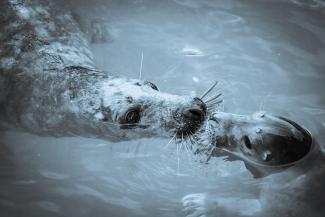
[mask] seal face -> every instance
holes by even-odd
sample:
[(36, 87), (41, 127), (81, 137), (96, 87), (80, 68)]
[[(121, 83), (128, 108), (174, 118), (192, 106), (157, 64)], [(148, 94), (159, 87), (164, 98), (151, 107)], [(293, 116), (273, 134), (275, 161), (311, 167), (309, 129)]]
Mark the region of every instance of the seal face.
[(101, 94), (99, 98), (102, 99), (100, 103), (100, 109), (95, 108), (94, 116), (108, 126), (114, 126), (120, 129), (121, 137), (136, 138), (142, 135), (169, 136), (182, 136), (186, 137), (196, 132), (204, 121), (206, 113), (206, 106), (200, 99), (169, 94), (158, 91), (158, 87), (150, 81), (141, 81), (134, 79), (129, 79), (117, 77), (103, 82), (99, 91)]
[(228, 155), (234, 160), (243, 160), (250, 171), (254, 173), (258, 170), (265, 168), (274, 171), (283, 169), (294, 165), (299, 161), (305, 158), (312, 150), (313, 141), (309, 132), (296, 123), (286, 118), (274, 116), (260, 112), (254, 114), (249, 116), (236, 115), (227, 113), (217, 112), (210, 117), (206, 128), (202, 130), (196, 135), (202, 145), (196, 152), (205, 152), (209, 151), (212, 155), (217, 156)]

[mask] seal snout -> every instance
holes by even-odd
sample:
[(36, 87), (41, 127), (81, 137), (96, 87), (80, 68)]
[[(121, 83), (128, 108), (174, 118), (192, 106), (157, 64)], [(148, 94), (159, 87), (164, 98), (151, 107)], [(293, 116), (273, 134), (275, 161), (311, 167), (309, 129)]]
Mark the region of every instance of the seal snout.
[(183, 115), (187, 118), (191, 120), (197, 121), (195, 120), (200, 120), (204, 119), (205, 115), (205, 112), (203, 110), (195, 108), (190, 108), (192, 109), (188, 109), (183, 112)]
[(206, 113), (206, 106), (204, 102), (200, 99), (197, 97), (195, 97), (189, 106), (184, 109), (182, 113), (183, 116), (186, 121), (193, 122), (202, 121), (205, 119)]
[(204, 121), (206, 117), (207, 109), (205, 104), (200, 98), (196, 97), (191, 100), (191, 101), (188, 106), (185, 107), (181, 113), (183, 123), (177, 133), (178, 135), (183, 136), (189, 135), (195, 133)]

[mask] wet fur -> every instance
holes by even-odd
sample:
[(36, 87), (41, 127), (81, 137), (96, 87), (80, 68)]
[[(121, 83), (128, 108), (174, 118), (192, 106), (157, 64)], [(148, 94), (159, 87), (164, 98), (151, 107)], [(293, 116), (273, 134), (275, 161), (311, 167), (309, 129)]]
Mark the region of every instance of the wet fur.
[[(177, 129), (185, 123), (181, 114), (183, 109), (193, 104), (192, 97), (178, 96), (160, 92), (154, 89), (144, 81), (116, 76), (106, 72), (96, 69), (85, 35), (80, 29), (64, 1), (38, 1), (4, 0), (1, 3), (1, 11), (0, 20), (2, 27), (0, 42), (0, 122), (1, 128), (7, 129), (12, 128), (47, 136), (83, 136), (104, 138), (113, 141), (129, 140), (144, 137), (172, 137)], [(122, 122), (127, 110), (137, 108), (141, 114), (140, 122), (132, 125)]]

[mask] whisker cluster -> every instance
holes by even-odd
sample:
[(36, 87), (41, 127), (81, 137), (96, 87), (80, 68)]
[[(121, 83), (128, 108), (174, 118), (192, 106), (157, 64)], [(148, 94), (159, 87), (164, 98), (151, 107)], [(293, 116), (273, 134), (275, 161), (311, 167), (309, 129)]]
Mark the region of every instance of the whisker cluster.
[[(174, 136), (171, 138), (164, 148), (166, 148), (172, 143), (176, 145), (177, 163), (177, 173), (179, 173), (180, 161), (180, 155), (181, 151), (186, 151), (189, 158), (196, 156), (202, 157), (203, 155), (205, 159), (200, 159), (200, 162), (204, 163), (208, 163), (208, 162), (213, 155), (215, 150), (220, 148), (215, 146), (210, 142), (201, 144), (198, 136), (194, 132), (200, 129), (192, 129), (188, 132), (175, 132)], [(209, 113), (216, 111), (219, 105), (223, 102), (222, 95), (220, 92), (214, 95), (211, 94), (219, 82), (215, 81), (201, 96), (200, 99), (206, 104), (208, 112)], [(206, 124), (209, 129), (206, 131), (211, 131), (211, 127), (209, 122), (207, 120)], [(202, 132), (205, 133), (207, 132)]]
[(218, 81), (215, 82), (215, 83), (202, 94), (200, 98), (202, 99), (210, 93), (218, 83)]
[(200, 97), (202, 101), (206, 104), (208, 111), (212, 111), (217, 109), (217, 107), (224, 101), (220, 98), (222, 97), (222, 93), (219, 93), (213, 96), (212, 96), (205, 100), (203, 99), (206, 97), (210, 94), (217, 85), (219, 82), (217, 81), (213, 83), (213, 85), (208, 88)]

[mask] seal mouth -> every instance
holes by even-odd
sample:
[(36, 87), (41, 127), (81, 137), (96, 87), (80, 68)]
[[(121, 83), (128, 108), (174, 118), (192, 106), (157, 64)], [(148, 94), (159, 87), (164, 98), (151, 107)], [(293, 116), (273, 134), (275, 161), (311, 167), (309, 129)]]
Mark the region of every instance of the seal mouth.
[(293, 136), (290, 137), (285, 139), (285, 143), (288, 148), (285, 150), (286, 152), (287, 159), (283, 161), (278, 162), (279, 164), (284, 166), (288, 164), (294, 164), (302, 159), (307, 155), (309, 154), (312, 148), (313, 140), (311, 133), (301, 126), (295, 122), (286, 118), (279, 116), (278, 117), (279, 119), (284, 121), (291, 125), (292, 127), (300, 133), (301, 137), (298, 139)]
[[(255, 167), (273, 167), (284, 168), (289, 167), (304, 159), (312, 150), (313, 140), (311, 133), (300, 125), (293, 121), (283, 117), (278, 116), (276, 117), (272, 117), (287, 124), (286, 128), (288, 128), (286, 134), (276, 133), (272, 130), (268, 131), (266, 130), (254, 132), (254, 134), (261, 134), (256, 139), (252, 139), (257, 135), (243, 134), (239, 140), (237, 140), (232, 136), (225, 136), (225, 138), (221, 141), (228, 144), (223, 144), (214, 137), (214, 146), (221, 149), (224, 154), (241, 159)], [(279, 125), (283, 123), (280, 122), (274, 122)], [(209, 121), (217, 121), (212, 119)]]
[(228, 115), (227, 113), (221, 113), (208, 119), (207, 128), (194, 135), (198, 137), (198, 147), (196, 151), (197, 154), (203, 153), (208, 156), (207, 162), (212, 157), (217, 157), (226, 156), (228, 161), (243, 160), (246, 166), (256, 177), (260, 177), (261, 172), (257, 175), (256, 171), (263, 171), (264, 174), (274, 173), (295, 165), (307, 158), (316, 147), (313, 140), (311, 133), (300, 125), (293, 121), (283, 117), (269, 115), (249, 116)]
[[(283, 117), (277, 117), (281, 120), (285, 121), (296, 129), (302, 136), (299, 140), (296, 139), (291, 136), (290, 138), (275, 138), (275, 140), (270, 139), (271, 142), (275, 142), (277, 149), (273, 149), (273, 151), (268, 150), (264, 151), (260, 158), (252, 158), (249, 156), (244, 156), (242, 159), (244, 162), (247, 169), (253, 174), (255, 178), (260, 178), (268, 175), (274, 173), (280, 172), (286, 169), (299, 164), (304, 161), (308, 158), (317, 150), (317, 146), (314, 141), (312, 135), (309, 131), (293, 121)], [(276, 158), (273, 153), (278, 153)]]
[(295, 122), (290, 120), (283, 117), (276, 117), (280, 120), (285, 121), (291, 128), (291, 133), (288, 135), (277, 134), (272, 132), (262, 132), (258, 141), (250, 140), (249, 136), (245, 135), (242, 137), (240, 149), (241, 152), (244, 156), (245, 160), (259, 166), (282, 167), (286, 167), (295, 164), (300, 160), (304, 158), (310, 152), (312, 144), (312, 137), (310, 133), (305, 129), (299, 125)]

